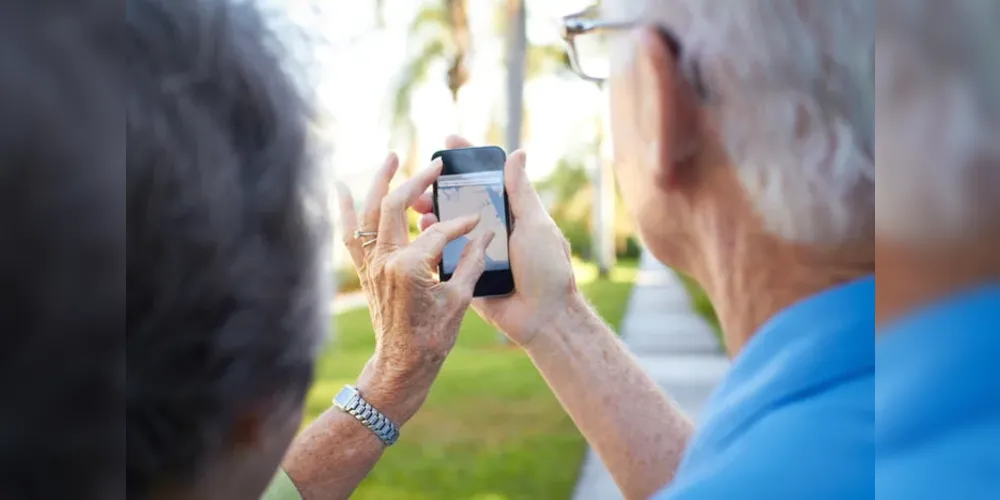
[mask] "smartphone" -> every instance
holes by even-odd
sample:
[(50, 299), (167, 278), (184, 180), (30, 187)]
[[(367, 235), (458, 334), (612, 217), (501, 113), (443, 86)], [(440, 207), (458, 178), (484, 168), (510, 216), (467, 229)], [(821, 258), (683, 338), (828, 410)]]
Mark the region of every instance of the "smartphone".
[(489, 146), (439, 151), (433, 154), (432, 159), (441, 158), (443, 163), (442, 174), (433, 185), (434, 211), (439, 221), (445, 221), (473, 213), (480, 213), (481, 220), (475, 229), (467, 235), (448, 243), (445, 248), (439, 269), (441, 281), (448, 281), (454, 273), (466, 244), (484, 231), (492, 231), (496, 234), (486, 251), (485, 271), (475, 286), (474, 297), (509, 295), (514, 291), (514, 283), (509, 261), (508, 242), (511, 227), (511, 219), (504, 181), (505, 152), (499, 147)]

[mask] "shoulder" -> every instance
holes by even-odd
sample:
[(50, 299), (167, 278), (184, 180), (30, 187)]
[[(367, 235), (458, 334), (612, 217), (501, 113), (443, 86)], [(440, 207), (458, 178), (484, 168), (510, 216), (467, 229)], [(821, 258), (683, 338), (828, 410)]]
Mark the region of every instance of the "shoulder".
[(874, 497), (875, 479), (874, 411), (871, 404), (862, 404), (858, 394), (867, 394), (867, 400), (871, 402), (875, 379), (866, 376), (855, 379), (809, 397), (800, 398), (779, 407), (774, 407), (745, 427), (724, 446), (710, 454), (702, 454), (698, 462), (685, 463), (664, 499), (739, 498), (758, 498), (865, 499)]
[(921, 439), (912, 441), (906, 446), (885, 446), (880, 441), (877, 447), (877, 488), (880, 498), (960, 498), (964, 500), (994, 499), (1000, 487), (1000, 450), (995, 445), (1000, 442), (1000, 415), (995, 414), (990, 418), (970, 421), (963, 425), (928, 434)]
[(875, 422), (873, 399), (874, 395), (874, 377), (868, 376), (852, 380), (829, 390), (775, 409), (748, 428), (734, 447), (734, 453), (748, 453), (747, 471), (770, 482), (759, 487), (774, 493), (770, 498), (870, 498), (874, 496)]
[(881, 331), (877, 349), (876, 439), (877, 467), (877, 489), (881, 498), (995, 498), (1000, 486), (1000, 422), (1000, 380), (995, 367), (1000, 355), (1000, 327), (995, 319), (1000, 300), (1000, 287), (992, 286), (957, 295), (916, 312)]

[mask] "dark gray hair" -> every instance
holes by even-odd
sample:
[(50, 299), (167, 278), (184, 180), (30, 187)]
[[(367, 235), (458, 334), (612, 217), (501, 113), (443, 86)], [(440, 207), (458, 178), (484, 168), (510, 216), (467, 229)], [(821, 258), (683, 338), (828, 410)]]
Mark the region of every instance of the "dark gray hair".
[(281, 50), (253, 3), (200, 0), (126, 0), (126, 17), (127, 251), (127, 481), (129, 496), (140, 496), (159, 485), (192, 482), (209, 461), (225, 452), (236, 418), (275, 400), (301, 404), (310, 381), (315, 349), (324, 329), (325, 300), (320, 286), (321, 221), (306, 206), (316, 173), (308, 147), (310, 110), (283, 63)]
[(62, 498), (120, 498), (125, 442), (122, 407), (124, 388), (125, 231), (124, 210), (125, 148), (121, 106), (123, 46), (120, 7), (97, 0), (0, 1), (0, 324), (0, 498), (35, 499)]
[(58, 0), (46, 1), (14, 0), (0, 2), (0, 325), (0, 479), (0, 498), (115, 498), (120, 491), (125, 442), (121, 407), (124, 377), (125, 236), (124, 206), (125, 148), (120, 102), (121, 18), (107, 2)]

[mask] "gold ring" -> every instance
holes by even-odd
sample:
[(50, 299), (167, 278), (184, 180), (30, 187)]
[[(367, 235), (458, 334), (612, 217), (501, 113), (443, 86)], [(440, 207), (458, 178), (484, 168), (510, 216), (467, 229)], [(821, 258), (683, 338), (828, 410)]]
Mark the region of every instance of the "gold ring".
[(371, 245), (376, 243), (377, 239), (376, 238), (372, 238), (372, 239), (365, 241), (362, 243), (362, 247), (367, 247)]

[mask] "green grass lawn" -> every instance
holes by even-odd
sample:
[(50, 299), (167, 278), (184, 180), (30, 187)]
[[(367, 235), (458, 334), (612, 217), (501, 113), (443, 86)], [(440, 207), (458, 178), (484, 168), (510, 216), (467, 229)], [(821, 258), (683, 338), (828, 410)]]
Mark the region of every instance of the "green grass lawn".
[(683, 283), (691, 299), (694, 310), (700, 315), (705, 318), (712, 328), (718, 339), (720, 347), (724, 348), (724, 343), (721, 332), (721, 328), (713, 306), (711, 302), (699, 284), (690, 277), (682, 273), (676, 273)]
[[(358, 499), (473, 499), (480, 500), (569, 498), (577, 478), (586, 444), (529, 360), (518, 348), (500, 344), (497, 333), (471, 312), (464, 321), (458, 343), (445, 364), (422, 410), (403, 428), (401, 440), (389, 450), (353, 496)], [(329, 408), (331, 399), (343, 384), (352, 382), (373, 350), (373, 335), (367, 310), (356, 310), (337, 315), (335, 339), (319, 361), (316, 382), (307, 400), (307, 422)], [(636, 275), (636, 262), (622, 262), (607, 280), (597, 280), (594, 268), (581, 264), (577, 266), (578, 283), (599, 312), (612, 325), (617, 327), (626, 309), (628, 296)]]

